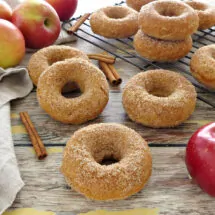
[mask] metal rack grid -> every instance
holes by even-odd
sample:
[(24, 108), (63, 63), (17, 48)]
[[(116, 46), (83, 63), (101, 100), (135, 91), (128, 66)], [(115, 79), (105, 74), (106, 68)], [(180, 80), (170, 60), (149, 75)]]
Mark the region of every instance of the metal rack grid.
[[(190, 60), (193, 54), (197, 49), (206, 45), (215, 44), (215, 26), (209, 29), (196, 32), (192, 37), (193, 41), (193, 46), (190, 52), (183, 58), (175, 62), (171, 63), (161, 63), (149, 60), (142, 57), (136, 53), (134, 48), (132, 44), (133, 40), (133, 36), (125, 39), (107, 39), (98, 35), (94, 34), (91, 29), (88, 18), (84, 23), (74, 35), (83, 40), (99, 48), (128, 63), (136, 67), (141, 70), (145, 71), (149, 69), (167, 69), (175, 71), (179, 71), (183, 73), (186, 78), (196, 87), (198, 94), (197, 98), (202, 101), (215, 108), (215, 91), (207, 88), (195, 80), (190, 72), (189, 68)], [(77, 21), (81, 16), (73, 18), (67, 22), (63, 23), (63, 27), (65, 31), (72, 26), (73, 22)], [(126, 3), (123, 1), (121, 2), (114, 5), (123, 5)], [(204, 96), (204, 93), (207, 93), (207, 97)], [(115, 51), (118, 50), (118, 52)]]

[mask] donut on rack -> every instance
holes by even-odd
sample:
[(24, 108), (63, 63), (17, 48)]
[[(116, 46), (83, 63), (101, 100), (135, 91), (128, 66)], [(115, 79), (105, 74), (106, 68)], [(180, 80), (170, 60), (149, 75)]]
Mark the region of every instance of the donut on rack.
[(210, 88), (215, 89), (215, 46), (214, 44), (212, 45), (205, 46), (197, 50), (192, 57), (190, 64), (190, 70), (193, 76), (201, 83), (206, 86)]
[(136, 10), (136, 11), (140, 11), (141, 7), (145, 5), (146, 4), (150, 3), (151, 2), (156, 0), (126, 0), (126, 4), (130, 7)]
[[(137, 133), (133, 130), (122, 125), (113, 123), (109, 123), (105, 124), (101, 123), (88, 126), (77, 131), (74, 134), (67, 143), (64, 153), (61, 170), (67, 182), (73, 189), (91, 199), (98, 200), (108, 200), (123, 199), (141, 190), (145, 185), (151, 175), (152, 167), (152, 157), (147, 142)], [(105, 165), (106, 160), (113, 160), (116, 162), (109, 165)]]
[(184, 40), (175, 41), (171, 41), (156, 39), (146, 35), (140, 29), (136, 35), (135, 34), (134, 41), (134, 46), (136, 51), (143, 57), (153, 61), (166, 62), (176, 61), (177, 60), (185, 56), (191, 50), (192, 46), (192, 40), (191, 36), (188, 37)]
[(92, 14), (91, 17), (90, 21), (91, 27), (93, 32), (107, 38), (125, 38), (133, 35), (137, 32), (138, 28), (138, 13), (134, 10), (132, 8), (120, 6), (110, 6), (100, 9)]
[(141, 9), (139, 15), (139, 26), (142, 31), (149, 36), (164, 40), (174, 40), (172, 41), (180, 40), (184, 40), (192, 34), (198, 29), (199, 21), (198, 15), (196, 11), (192, 8), (186, 4), (180, 1), (164, 0), (158, 0), (160, 1), (155, 1), (145, 5)]
[[(109, 97), (109, 88), (105, 76), (102, 71), (95, 66), (91, 63), (86, 60), (79, 58), (74, 58), (64, 61), (58, 62), (54, 64), (44, 71), (39, 78), (37, 92), (37, 96), (40, 106), (53, 118), (63, 123), (76, 124), (80, 124), (86, 122), (95, 118), (102, 112), (106, 105), (108, 101)], [(62, 95), (62, 90), (65, 85), (70, 82), (75, 82), (79, 86), (82, 93), (81, 96), (74, 98), (67, 98)]]
[(197, 11), (199, 18), (199, 25), (198, 29), (200, 30), (204, 30), (209, 28), (215, 25), (215, 7), (210, 5), (205, 2), (194, 0), (190, 0), (192, 1), (186, 1), (185, 3), (187, 4)]
[(53, 64), (59, 61), (62, 61), (66, 59), (74, 58), (81, 58), (87, 60), (88, 60), (88, 56), (86, 54), (79, 50), (75, 48), (73, 48), (69, 46), (58, 45), (54, 45), (42, 49), (38, 51), (34, 54), (31, 57), (28, 64), (28, 69), (30, 77), (33, 82), (35, 86), (37, 86), (40, 75), (48, 68)]
[(127, 84), (123, 92), (123, 105), (130, 119), (136, 122), (144, 125), (149, 127), (158, 128), (173, 127), (178, 125), (185, 121), (192, 113), (194, 111), (196, 103), (196, 92), (194, 86), (185, 78), (181, 75), (177, 73), (171, 71), (165, 70), (149, 70), (151, 71), (142, 72), (134, 76)]

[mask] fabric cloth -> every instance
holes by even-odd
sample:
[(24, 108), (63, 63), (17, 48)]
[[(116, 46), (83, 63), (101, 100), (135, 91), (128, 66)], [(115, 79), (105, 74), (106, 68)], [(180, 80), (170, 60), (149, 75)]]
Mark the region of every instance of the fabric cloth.
[(18, 98), (24, 97), (30, 93), (33, 88), (33, 85), (28, 74), (28, 71), (24, 68), (13, 68), (4, 70), (0, 67), (0, 214), (2, 214), (13, 202), (17, 194), (24, 185), (20, 175), (14, 151), (13, 142), (11, 133), (10, 114), (10, 105), (9, 101)]
[(32, 81), (30, 79), (27, 69), (23, 68), (12, 68), (5, 70), (1, 68), (0, 69), (0, 107), (7, 103), (11, 100), (24, 97), (29, 94), (33, 87)]

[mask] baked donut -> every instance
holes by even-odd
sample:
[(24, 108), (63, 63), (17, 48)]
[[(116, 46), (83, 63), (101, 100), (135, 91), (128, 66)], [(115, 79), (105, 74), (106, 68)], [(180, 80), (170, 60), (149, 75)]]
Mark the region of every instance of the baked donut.
[[(91, 199), (98, 200), (110, 200), (123, 199), (141, 190), (145, 185), (151, 175), (152, 167), (152, 157), (147, 142), (137, 133), (133, 130), (120, 124), (111, 123), (103, 124), (101, 123), (88, 126), (77, 131), (74, 134), (67, 143), (64, 153), (61, 170), (67, 182), (73, 189)], [(108, 160), (113, 160), (117, 162), (108, 165), (103, 165)]]
[(130, 8), (121, 6), (109, 6), (104, 8), (103, 8), (93, 13), (91, 16), (90, 22), (92, 30), (95, 34), (98, 34), (107, 38), (125, 38), (133, 35), (137, 32), (138, 28), (138, 13), (134, 10)]
[(155, 1), (148, 4), (142, 7), (139, 16), (139, 26), (142, 31), (146, 34), (150, 36), (154, 37), (158, 39), (169, 40), (183, 40), (192, 34), (197, 30), (199, 23), (199, 19), (196, 11), (186, 4), (180, 1), (166, 0), (158, 0), (160, 1)]
[[(41, 75), (38, 82), (37, 95), (38, 100), (41, 107), (53, 118), (63, 123), (76, 124), (80, 124), (93, 119), (97, 117), (101, 113), (105, 107), (108, 101), (109, 97), (109, 88), (104, 74), (94, 65), (87, 61), (80, 58), (74, 58), (69, 60), (58, 62), (54, 64), (44, 71)], [(62, 88), (69, 82), (73, 82), (77, 83), (80, 88), (82, 95), (78, 97), (74, 98), (65, 98), (62, 94)]]
[(178, 125), (185, 121), (192, 113), (194, 111), (196, 102), (196, 97), (197, 95), (194, 87), (186, 78), (179, 74), (171, 71), (165, 70), (149, 70), (151, 71), (142, 72), (134, 76), (127, 84), (123, 92), (123, 104), (124, 108), (128, 115), (131, 120), (149, 127), (158, 128), (173, 127)]
[(204, 30), (209, 28), (215, 25), (215, 7), (212, 6), (204, 2), (194, 0), (192, 1), (188, 1), (184, 2), (186, 3), (190, 6), (195, 10), (197, 11), (199, 18), (199, 25), (198, 29), (200, 30)]
[(38, 80), (40, 75), (49, 67), (54, 63), (60, 61), (62, 61), (66, 59), (75, 58), (73, 57), (81, 58), (87, 60), (88, 60), (88, 56), (84, 53), (77, 49), (73, 48), (69, 46), (58, 45), (54, 45), (42, 49), (38, 51), (34, 54), (31, 57), (28, 64), (28, 69), (30, 77), (35, 86), (37, 86)]
[(191, 59), (190, 65), (190, 69), (193, 76), (201, 83), (210, 88), (215, 89), (215, 46), (214, 44), (212, 45), (205, 46), (197, 50), (194, 54)]
[(136, 10), (136, 11), (140, 11), (141, 7), (146, 4), (150, 3), (151, 2), (156, 0), (126, 0), (126, 4), (130, 7)]
[(134, 46), (136, 51), (142, 56), (148, 59), (153, 61), (168, 62), (175, 61), (183, 57), (191, 50), (192, 46), (192, 40), (191, 36), (188, 36), (185, 40), (175, 41), (171, 41), (156, 39), (146, 35), (140, 29), (136, 35), (135, 34), (134, 41)]

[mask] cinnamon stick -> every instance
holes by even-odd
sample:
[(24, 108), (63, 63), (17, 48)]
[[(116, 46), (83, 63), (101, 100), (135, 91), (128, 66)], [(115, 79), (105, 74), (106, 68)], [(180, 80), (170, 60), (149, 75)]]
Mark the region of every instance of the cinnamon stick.
[(72, 33), (76, 32), (83, 23), (89, 18), (90, 14), (91, 13), (87, 13), (85, 14), (77, 20), (75, 24), (67, 30), (68, 33)]
[(113, 64), (108, 64), (108, 66), (111, 71), (117, 82), (117, 86), (118, 85), (122, 83), (122, 80), (118, 73)]
[(112, 70), (112, 67), (109, 66), (112, 64), (108, 64), (104, 62), (99, 61), (99, 65), (102, 71), (103, 71), (107, 78), (110, 82), (112, 85), (118, 85), (123, 81), (119, 78), (120, 79), (116, 79), (116, 76), (115, 78), (114, 74)]
[(109, 65), (101, 61), (99, 61), (99, 65), (101, 69), (104, 73), (109, 81), (114, 85), (116, 85), (116, 80), (108, 66)]
[(115, 62), (115, 57), (109, 55), (99, 54), (88, 54), (89, 59), (92, 59), (104, 62), (110, 64), (116, 63)]
[[(109, 67), (112, 72), (112, 73), (116, 79), (117, 81), (117, 85), (122, 83), (122, 80), (118, 73), (113, 64), (108, 64)], [(103, 52), (101, 53), (107, 57), (111, 57), (107, 52)]]
[(30, 138), (35, 151), (37, 156), (39, 160), (43, 159), (47, 156), (47, 152), (44, 145), (41, 140), (30, 118), (30, 117), (27, 112), (21, 112), (20, 115), (20, 117), (28, 133)]

